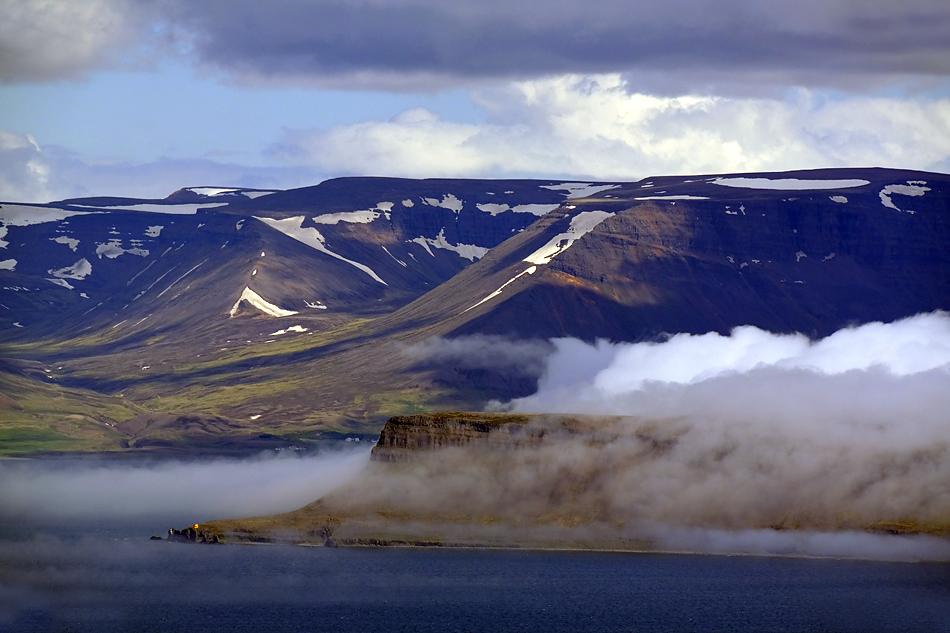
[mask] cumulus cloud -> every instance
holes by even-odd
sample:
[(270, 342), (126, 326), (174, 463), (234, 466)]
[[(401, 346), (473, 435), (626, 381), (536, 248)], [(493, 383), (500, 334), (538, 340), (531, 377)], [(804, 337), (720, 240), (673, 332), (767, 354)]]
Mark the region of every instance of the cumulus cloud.
[(381, 3), (345, 0), (318, 3), (290, 0), (262, 4), (254, 2), (165, 0), (164, 18), (188, 32), (194, 50), (204, 63), (247, 77), (318, 82), (328, 84), (396, 89), (478, 78), (514, 78), (565, 73), (618, 72), (642, 69), (657, 72), (692, 70), (698, 78), (704, 72), (773, 74), (800, 84), (835, 82), (842, 74), (872, 82), (880, 75), (944, 76), (950, 69), (950, 51), (945, 37), (950, 11), (940, 0), (910, 0), (900, 3), (868, 3), (857, 0), (800, 0), (766, 4), (755, 0), (679, 0), (633, 4), (619, 0), (597, 2), (522, 0), (518, 2), (471, 0), (449, 3), (432, 0), (407, 0)]
[(332, 490), (358, 473), (368, 461), (367, 449), (320, 453), (314, 456), (264, 455), (251, 459), (228, 459), (181, 461), (128, 462), (105, 460), (46, 461), (42, 460), (0, 462), (0, 522), (9, 524), (18, 522), (67, 525), (75, 523), (124, 524), (161, 521), (176, 527), (175, 520), (187, 524), (221, 518), (270, 514), (293, 510)]
[(13, 201), (30, 201), (45, 200), (50, 197), (50, 169), (49, 160), (32, 135), (15, 133), (0, 129), (0, 200)]
[(938, 171), (950, 169), (950, 99), (915, 100), (899, 98), (852, 97), (846, 100), (829, 100), (803, 89), (779, 98), (694, 96), (664, 97), (637, 92), (621, 75), (567, 76), (524, 81), (473, 91), (474, 98), (490, 118), (481, 124), (449, 122), (426, 110), (409, 111), (389, 121), (370, 121), (324, 129), (291, 131), (271, 152), (291, 164), (310, 165), (332, 175), (375, 173), (411, 177), (441, 176), (500, 177), (535, 176), (610, 179), (636, 179), (655, 174), (717, 173), (863, 165), (892, 166)]
[(940, 312), (913, 317), (889, 324), (872, 323), (839, 331), (815, 343), (801, 335), (775, 335), (747, 325), (736, 329), (728, 336), (712, 333), (701, 335), (679, 334), (662, 343), (610, 344), (602, 340), (592, 345), (573, 339), (554, 339), (556, 351), (549, 358), (536, 395), (513, 402), (514, 409), (530, 411), (632, 415), (666, 418), (693, 415), (709, 419), (811, 431), (815, 425), (847, 423), (897, 433), (929, 425), (940, 428), (950, 407), (950, 315)]

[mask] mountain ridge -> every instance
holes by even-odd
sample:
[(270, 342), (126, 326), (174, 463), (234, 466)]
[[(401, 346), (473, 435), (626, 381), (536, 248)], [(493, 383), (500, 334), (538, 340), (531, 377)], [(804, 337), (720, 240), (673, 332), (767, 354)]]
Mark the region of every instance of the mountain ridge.
[[(850, 324), (893, 319), (950, 307), (950, 176), (903, 170), (847, 168), (774, 173), (650, 177), (634, 183), (504, 180), (345, 178), (287, 192), (220, 187), (185, 187), (161, 201), (120, 198), (75, 199), (41, 205), (0, 203), (0, 278), (3, 357), (37, 362), (45, 368), (10, 385), (14, 372), (0, 372), (0, 391), (19, 403), (26, 379), (93, 398), (111, 397), (132, 413), (202, 414), (234, 421), (243, 432), (373, 432), (391, 415), (441, 408), (470, 409), (529, 393), (538, 376), (516, 369), (462, 367), (418, 358), (404, 352), (430, 339), (487, 336), (535, 339), (570, 336), (587, 340), (640, 341), (680, 332), (728, 331), (739, 324), (821, 337)], [(53, 419), (49, 410), (3, 409), (4, 424), (26, 426)]]

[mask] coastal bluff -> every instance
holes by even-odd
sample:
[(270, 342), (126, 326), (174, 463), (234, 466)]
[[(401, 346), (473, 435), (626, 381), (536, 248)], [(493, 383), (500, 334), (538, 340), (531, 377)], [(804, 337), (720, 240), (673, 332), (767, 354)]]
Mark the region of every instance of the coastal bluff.
[(530, 424), (535, 417), (523, 414), (495, 413), (446, 412), (442, 413), (395, 416), (389, 419), (382, 430), (378, 441), (371, 453), (371, 460), (377, 462), (392, 462), (411, 461), (423, 453), (444, 448), (469, 446), (503, 448), (539, 442), (544, 433), (543, 429), (533, 428)]

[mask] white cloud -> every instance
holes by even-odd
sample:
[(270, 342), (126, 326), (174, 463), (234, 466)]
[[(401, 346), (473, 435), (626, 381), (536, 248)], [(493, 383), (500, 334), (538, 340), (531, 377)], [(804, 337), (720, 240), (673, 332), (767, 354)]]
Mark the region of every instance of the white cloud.
[(653, 174), (723, 173), (842, 166), (889, 166), (940, 171), (950, 168), (950, 100), (855, 97), (829, 100), (802, 89), (780, 99), (693, 96), (667, 97), (636, 93), (619, 74), (592, 77), (566, 76), (519, 82), (473, 92), (474, 99), (490, 114), (490, 121), (480, 124), (448, 122), (428, 111), (414, 110), (388, 121), (370, 121), (318, 130), (290, 132), (276, 152), (292, 163), (311, 165), (334, 175), (371, 173), (398, 176), (535, 176), (610, 179), (636, 179)]
[(0, 201), (44, 201), (49, 199), (50, 166), (48, 158), (32, 136), (27, 134), (20, 134), (0, 129)]

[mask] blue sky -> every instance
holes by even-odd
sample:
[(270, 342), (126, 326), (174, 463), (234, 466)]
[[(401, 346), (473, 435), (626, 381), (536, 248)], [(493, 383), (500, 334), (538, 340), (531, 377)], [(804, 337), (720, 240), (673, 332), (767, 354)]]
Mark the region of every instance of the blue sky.
[(277, 0), (265, 4), (246, 0), (7, 0), (8, 16), (0, 27), (0, 200), (44, 201), (86, 195), (161, 197), (189, 185), (296, 187), (343, 175), (637, 179), (656, 174), (736, 172), (841, 166), (888, 166), (947, 172), (950, 166), (950, 5), (943, 0), (906, 0), (902, 3), (847, 0), (737, 0), (595, 1)]

